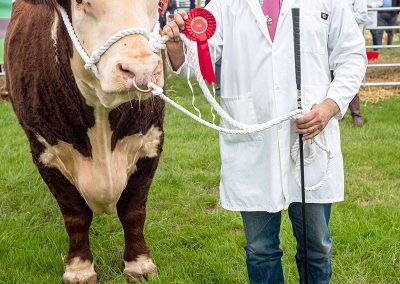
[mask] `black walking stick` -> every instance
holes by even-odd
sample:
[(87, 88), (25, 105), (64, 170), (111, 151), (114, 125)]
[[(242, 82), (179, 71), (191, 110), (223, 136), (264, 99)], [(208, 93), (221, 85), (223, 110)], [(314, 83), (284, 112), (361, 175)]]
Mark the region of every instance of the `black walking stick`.
[[(301, 69), (300, 46), (300, 8), (292, 8), (293, 29), (294, 43), (295, 65), (296, 78), (297, 92), (297, 97), (298, 109), (302, 109), (301, 86)], [(305, 261), (305, 283), (308, 284), (308, 254), (307, 235), (306, 212), (305, 192), (304, 171), (304, 158), (302, 134), (299, 134), (300, 167), (301, 181), (302, 203), (302, 210), (303, 232), (304, 237), (303, 242), (303, 246)]]

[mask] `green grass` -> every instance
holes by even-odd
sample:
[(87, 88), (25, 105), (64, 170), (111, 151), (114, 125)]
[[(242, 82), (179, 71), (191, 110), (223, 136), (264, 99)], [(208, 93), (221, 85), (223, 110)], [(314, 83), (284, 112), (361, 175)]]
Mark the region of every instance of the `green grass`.
[[(199, 125), (167, 106), (164, 152), (150, 194), (145, 234), (159, 270), (159, 277), (148, 282), (153, 284), (176, 283), (246, 283), (247, 279), (244, 259), (242, 224), (239, 214), (223, 210), (218, 206), (219, 160), (218, 134)], [(353, 128), (349, 116), (342, 123), (342, 141), (346, 173), (346, 201), (334, 206), (331, 224), (334, 244), (333, 266), (335, 272), (331, 283), (400, 283), (400, 97), (363, 106), (362, 110), (367, 124), (361, 128)], [(32, 163), (26, 139), (16, 120), (9, 103), (0, 103), (0, 283), (60, 283), (63, 270), (63, 260), (67, 251), (67, 237), (57, 205)], [(123, 234), (117, 216), (95, 217), (91, 230), (91, 245), (96, 263), (96, 269), (100, 279), (99, 283), (126, 283), (122, 273)], [(295, 244), (286, 212), (283, 217), (281, 236), (284, 253), (283, 261), (286, 283), (297, 283), (297, 270), (294, 262)], [(174, 87), (171, 96), (178, 102), (190, 107), (191, 96), (183, 79), (172, 78), (169, 85)], [(201, 97), (197, 97), (197, 104), (205, 115), (210, 118), (208, 106)]]

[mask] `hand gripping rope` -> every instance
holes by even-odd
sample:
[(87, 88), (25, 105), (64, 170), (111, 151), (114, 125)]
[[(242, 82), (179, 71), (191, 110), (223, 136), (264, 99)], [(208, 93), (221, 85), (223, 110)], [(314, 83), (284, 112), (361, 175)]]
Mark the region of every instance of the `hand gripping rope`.
[[(207, 85), (202, 76), (200, 69), (195, 45), (184, 35), (182, 33), (180, 37), (186, 47), (187, 56), (203, 94), (212, 107), (233, 129), (218, 126), (204, 120), (178, 104), (165, 95), (162, 88), (151, 82), (148, 83), (148, 87), (154, 96), (158, 96), (178, 110), (205, 126), (223, 133), (243, 135), (263, 131), (279, 124), (285, 121), (300, 118), (305, 114), (305, 110), (295, 110), (279, 117), (261, 124), (250, 125), (241, 123), (232, 118), (229, 114), (225, 112), (212, 95)], [(80, 43), (74, 31), (73, 27), (65, 10), (60, 6), (60, 12), (65, 26), (75, 48), (85, 63), (85, 68), (92, 71), (96, 78), (99, 78), (98, 70), (96, 65), (99, 61), (102, 55), (115, 43), (126, 36), (137, 34), (144, 36), (149, 42), (151, 50), (155, 53), (159, 53), (166, 48), (166, 43), (169, 39), (168, 36), (160, 36), (160, 26), (157, 21), (151, 33), (142, 28), (132, 28), (123, 30), (117, 33), (107, 40), (103, 46), (97, 49), (89, 56)], [(318, 141), (313, 139), (312, 141), (305, 144), (308, 149), (309, 156), (305, 158), (305, 165), (310, 164), (315, 158), (316, 152), (315, 145), (327, 154), (327, 166), (323, 178), (315, 185), (306, 188), (307, 191), (314, 191), (321, 187), (327, 180), (331, 167), (333, 156), (332, 152)], [(299, 141), (297, 140), (293, 145), (291, 149), (291, 157), (295, 165), (296, 173), (300, 170), (299, 147)], [(295, 179), (298, 186), (301, 187), (299, 175), (295, 174)]]

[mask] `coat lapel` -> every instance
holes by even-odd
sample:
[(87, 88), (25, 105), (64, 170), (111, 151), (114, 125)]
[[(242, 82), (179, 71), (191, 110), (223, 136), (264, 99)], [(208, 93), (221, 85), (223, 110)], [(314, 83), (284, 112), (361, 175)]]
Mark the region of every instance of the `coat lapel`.
[[(272, 42), (269, 34), (266, 20), (265, 15), (264, 15), (258, 0), (246, 0), (250, 8), (258, 23), (258, 25), (261, 31), (271, 44), (272, 44)], [(280, 27), (283, 22), (285, 17), (289, 14), (290, 14), (289, 11), (294, 5), (298, 0), (283, 0), (280, 15), (279, 21), (278, 22), (276, 34), (277, 34)]]
[(261, 31), (267, 39), (270, 44), (272, 44), (272, 42), (268, 31), (267, 22), (260, 5), (259, 2), (259, 0), (246, 0), (254, 16)]

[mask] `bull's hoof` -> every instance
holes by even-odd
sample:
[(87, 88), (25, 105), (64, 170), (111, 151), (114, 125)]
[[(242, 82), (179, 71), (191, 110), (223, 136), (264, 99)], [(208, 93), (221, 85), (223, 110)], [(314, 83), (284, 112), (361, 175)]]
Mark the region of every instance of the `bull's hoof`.
[(147, 256), (139, 256), (135, 261), (127, 262), (125, 260), (125, 266), (124, 273), (127, 278), (130, 281), (128, 282), (133, 284), (143, 282), (143, 281), (147, 281), (149, 278), (157, 276), (157, 268), (153, 262), (152, 259)]
[(86, 278), (85, 276), (84, 280), (82, 277), (65, 277), (65, 275), (64, 273), (63, 280), (62, 284), (97, 284), (97, 274), (90, 276), (92, 277)]
[(78, 258), (74, 258), (70, 263), (66, 265), (62, 283), (65, 284), (97, 284), (97, 275), (94, 269), (94, 264), (89, 261), (83, 261)]

